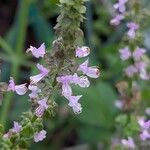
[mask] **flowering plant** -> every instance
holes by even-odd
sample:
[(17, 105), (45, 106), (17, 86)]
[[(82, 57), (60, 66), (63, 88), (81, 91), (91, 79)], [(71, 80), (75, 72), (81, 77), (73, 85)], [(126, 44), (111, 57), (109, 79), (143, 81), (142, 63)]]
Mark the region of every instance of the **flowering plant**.
[(43, 58), (43, 64), (38, 64), (36, 65), (39, 71), (39, 74), (30, 77), (30, 84), (24, 83), (17, 86), (12, 76), (10, 78), (9, 83), (3, 91), (14, 92), (19, 95), (23, 95), (29, 91), (29, 100), (31, 104), (31, 107), (29, 111), (23, 113), (20, 121), (18, 122), (14, 121), (13, 127), (5, 134), (1, 129), (0, 136), (0, 147), (3, 149), (26, 149), (30, 144), (33, 139), (35, 142), (39, 142), (46, 138), (47, 133), (44, 129), (43, 122), (46, 116), (51, 118), (55, 113), (56, 102), (52, 99), (54, 91), (58, 90), (57, 91), (69, 101), (68, 105), (73, 109), (74, 113), (78, 114), (82, 112), (82, 107), (78, 100), (83, 96), (81, 95), (74, 96), (71, 86), (72, 84), (80, 86), (82, 88), (90, 87), (90, 83), (87, 76), (93, 78), (98, 78), (100, 74), (99, 69), (95, 66), (89, 67), (89, 58), (81, 64), (77, 63), (76, 59), (86, 57), (90, 54), (90, 49), (85, 46), (80, 47), (77, 40), (78, 38), (82, 38), (83, 34), (81, 28), (80, 30), (80, 25), (84, 18), (83, 14), (85, 13), (86, 9), (84, 5), (86, 0), (80, 0), (76, 1), (72, 0), (60, 0), (59, 6), (61, 10), (61, 13), (58, 18), (56, 26), (54, 28), (56, 32), (56, 39), (53, 43), (53, 49), (52, 53), (46, 52), (46, 48), (44, 43), (38, 48), (31, 46), (27, 49), (26, 53), (31, 53), (36, 59)]

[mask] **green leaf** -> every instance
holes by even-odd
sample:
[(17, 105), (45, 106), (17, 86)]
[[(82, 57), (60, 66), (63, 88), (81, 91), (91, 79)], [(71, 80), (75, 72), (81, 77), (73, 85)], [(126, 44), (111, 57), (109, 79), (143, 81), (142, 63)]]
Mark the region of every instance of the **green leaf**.
[(79, 116), (80, 121), (81, 121), (87, 124), (99, 126), (104, 126), (102, 127), (108, 128), (113, 127), (114, 123), (114, 117), (116, 110), (114, 106), (114, 102), (112, 101), (116, 100), (117, 97), (114, 91), (110, 85), (106, 83), (102, 82), (100, 83), (99, 83), (95, 86), (91, 86), (91, 87), (87, 89), (83, 89), (83, 91), (78, 91), (78, 93), (83, 94), (83, 98), (81, 98), (82, 105), (83, 107), (83, 111)]
[(34, 131), (32, 130), (34, 130), (32, 126), (32, 125), (29, 124), (24, 127), (23, 128), (21, 132), (21, 136), (25, 137), (30, 138), (33, 136)]

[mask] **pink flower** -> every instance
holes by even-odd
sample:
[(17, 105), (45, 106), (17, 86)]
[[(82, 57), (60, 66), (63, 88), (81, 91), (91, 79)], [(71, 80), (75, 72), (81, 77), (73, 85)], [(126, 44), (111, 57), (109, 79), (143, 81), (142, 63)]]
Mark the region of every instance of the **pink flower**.
[(147, 121), (146, 122), (144, 117), (140, 117), (142, 118), (139, 118), (138, 123), (143, 131), (143, 129), (148, 130), (150, 127), (150, 120)]
[(139, 61), (135, 63), (135, 67), (137, 68), (139, 72), (142, 70), (147, 68), (148, 64), (144, 61)]
[(140, 134), (140, 138), (143, 142), (144, 141), (148, 139), (150, 139), (150, 135), (148, 131), (150, 127), (150, 120), (146, 121), (145, 122), (145, 118), (143, 117), (142, 117), (138, 119), (138, 124), (139, 124), (141, 128), (141, 132), (143, 133)]
[(11, 91), (15, 92), (19, 95), (24, 95), (27, 91), (26, 83), (24, 84), (19, 85), (15, 85), (14, 79), (11, 77), (10, 78), (9, 83), (7, 91)]
[(78, 103), (79, 99), (83, 96), (81, 95), (79, 96), (72, 96), (68, 97), (69, 102), (68, 106), (69, 104), (70, 108), (71, 106), (75, 114), (78, 114), (82, 112), (82, 108), (80, 103)]
[(139, 60), (140, 60), (143, 55), (146, 51), (145, 49), (137, 47), (133, 53), (133, 56), (134, 60), (138, 61)]
[(120, 54), (120, 57), (123, 61), (129, 59), (131, 56), (132, 55), (131, 52), (128, 47), (126, 47), (124, 48), (119, 50)]
[(143, 130), (141, 134), (140, 133), (140, 138), (142, 141), (146, 141), (144, 140), (150, 139), (150, 135), (148, 131), (147, 130)]
[(82, 47), (77, 47), (76, 50), (76, 57), (79, 57), (80, 58), (88, 56), (90, 53), (90, 49), (88, 47), (84, 46)]
[(134, 39), (135, 37), (136, 32), (139, 28), (139, 25), (134, 22), (130, 22), (126, 24), (128, 25), (127, 26), (129, 29), (128, 34), (129, 38)]
[(62, 94), (64, 97), (68, 97), (72, 95), (72, 90), (69, 84), (67, 83), (63, 84), (62, 85)]
[(28, 89), (32, 91), (33, 92), (29, 94), (29, 97), (33, 99), (38, 97), (38, 93), (42, 92), (40, 91), (42, 90), (37, 87), (38, 86), (31, 85), (29, 85)]
[(62, 85), (62, 94), (64, 97), (68, 97), (72, 95), (72, 90), (70, 84), (72, 84), (79, 85), (79, 86), (84, 88), (85, 87), (89, 87), (90, 83), (87, 77), (85, 76), (83, 76), (79, 77), (76, 73), (73, 75), (69, 75), (57, 77), (57, 82), (61, 83)]
[(48, 72), (50, 72), (44, 67), (42, 66), (44, 65), (37, 64), (37, 68), (39, 69), (40, 73), (40, 74), (33, 76), (30, 77), (31, 83), (37, 83), (38, 82), (46, 76), (48, 76)]
[(81, 76), (81, 77), (76, 74), (76, 73), (73, 75), (69, 75), (58, 77), (57, 78), (57, 82), (61, 83), (62, 84), (72, 84), (79, 85), (81, 87), (89, 87), (90, 83), (87, 77), (85, 76)]
[(42, 57), (44, 57), (45, 53), (45, 47), (44, 43), (38, 48), (30, 46), (29, 50), (28, 48), (26, 52), (27, 52), (27, 53), (31, 51), (31, 52), (33, 55), (34, 56), (37, 58)]
[(132, 138), (130, 137), (128, 137), (127, 141), (126, 139), (122, 139), (121, 142), (124, 146), (124, 147), (132, 149), (135, 149), (135, 144)]
[(98, 78), (100, 76), (100, 72), (98, 68), (94, 66), (90, 67), (88, 67), (89, 62), (88, 59), (84, 62), (84, 63), (79, 66), (78, 71), (81, 71), (86, 75), (92, 78)]
[(39, 101), (38, 102), (39, 106), (37, 107), (35, 111), (35, 115), (38, 117), (42, 117), (42, 116), (44, 113), (46, 109), (48, 109), (47, 99), (45, 99), (47, 98), (43, 99)]
[(80, 76), (80, 77), (75, 73), (72, 77), (72, 81), (71, 79), (70, 83), (75, 83), (73, 84), (78, 85), (83, 88), (85, 87), (89, 87), (90, 85), (90, 83), (87, 77), (85, 76)]
[(150, 107), (149, 107), (145, 109), (145, 113), (148, 115), (150, 115)]
[(139, 73), (139, 77), (143, 80), (149, 80), (150, 79), (150, 75), (148, 74), (146, 69), (148, 66), (147, 62), (143, 61), (137, 61), (135, 64), (135, 66), (137, 69)]
[(122, 13), (124, 13), (126, 9), (125, 4), (126, 4), (128, 0), (119, 0), (118, 3), (114, 4), (114, 8), (117, 9)]
[(129, 77), (133, 77), (134, 74), (138, 72), (136, 71), (138, 71), (136, 67), (132, 65), (131, 65), (125, 69), (125, 74)]
[(125, 17), (123, 15), (119, 14), (115, 16), (110, 22), (111, 25), (118, 26)]
[(116, 100), (114, 103), (115, 107), (119, 109), (122, 109), (124, 104), (123, 103), (121, 100)]
[(36, 132), (34, 135), (34, 141), (37, 142), (41, 141), (46, 138), (46, 133), (48, 133), (44, 130), (39, 131), (41, 132)]
[(144, 69), (140, 70), (140, 74), (139, 75), (142, 80), (149, 80), (150, 79), (150, 75), (147, 73), (146, 69), (142, 68)]
[(12, 130), (14, 133), (19, 133), (21, 131), (22, 127), (19, 123), (14, 121), (14, 128), (13, 126)]

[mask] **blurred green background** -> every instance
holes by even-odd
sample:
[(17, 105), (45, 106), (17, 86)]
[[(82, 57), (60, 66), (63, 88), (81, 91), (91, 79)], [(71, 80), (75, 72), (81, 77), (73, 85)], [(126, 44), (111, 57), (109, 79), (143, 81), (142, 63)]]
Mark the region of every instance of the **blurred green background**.
[[(116, 130), (114, 121), (115, 117), (119, 112), (114, 106), (114, 100), (119, 99), (114, 85), (122, 78), (121, 71), (122, 73), (122, 65), (120, 62), (118, 54), (119, 42), (121, 41), (122, 37), (126, 30), (124, 23), (118, 28), (113, 28), (109, 23), (114, 14), (113, 6), (114, 0), (92, 0), (86, 3), (87, 9), (86, 18), (87, 18), (82, 26), (85, 36), (84, 43), (89, 46), (92, 50), (90, 58), (90, 65), (99, 65), (101, 72), (101, 77), (96, 80), (91, 79), (91, 85), (88, 89), (75, 88), (76, 92), (83, 94), (81, 101), (83, 108), (83, 112), (79, 115), (73, 114), (71, 109), (67, 106), (67, 102), (64, 98), (57, 96), (56, 100), (59, 106), (55, 118), (50, 118), (45, 123), (45, 127), (48, 132), (48, 135), (45, 141), (37, 144), (32, 145), (31, 150), (77, 150), (107, 149)], [(48, 50), (51, 50), (51, 44), (55, 37), (53, 27), (56, 23), (56, 19), (59, 14), (58, 0), (0, 0), (0, 68), (1, 72), (0, 77), (0, 81), (8, 82), (10, 76), (14, 77), (14, 78), (18, 84), (26, 82), (29, 83), (29, 78), (31, 74), (37, 74), (35, 65), (38, 61), (25, 53), (25, 51), (30, 45), (34, 46), (38, 46), (45, 41)], [(6, 125), (6, 129), (12, 126), (12, 122), (19, 119), (21, 112), (28, 110), (30, 106), (27, 95), (21, 97), (13, 94), (5, 94), (3, 104), (0, 108), (0, 121)], [(144, 45), (148, 50), (149, 53), (150, 46), (149, 42), (150, 38), (149, 33), (150, 29), (148, 26), (144, 33), (146, 36)], [(150, 1), (148, 0), (142, 0), (144, 6), (149, 7)]]

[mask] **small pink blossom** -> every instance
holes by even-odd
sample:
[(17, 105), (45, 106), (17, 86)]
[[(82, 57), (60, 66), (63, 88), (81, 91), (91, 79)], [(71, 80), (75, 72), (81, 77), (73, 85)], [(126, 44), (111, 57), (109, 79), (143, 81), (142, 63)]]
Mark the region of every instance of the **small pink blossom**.
[(61, 83), (62, 84), (72, 84), (79, 85), (81, 87), (89, 87), (90, 83), (87, 77), (85, 76), (79, 76), (75, 73), (74, 75), (69, 75), (58, 77), (57, 78), (57, 82)]
[(119, 14), (117, 14), (112, 20), (111, 18), (110, 24), (114, 26), (118, 26), (125, 17), (123, 15)]
[(19, 133), (21, 131), (22, 127), (19, 123), (14, 121), (14, 128), (13, 126), (12, 130), (14, 133)]
[(5, 133), (3, 136), (3, 138), (7, 139), (11, 138), (11, 137), (13, 133), (9, 131), (10, 132)]
[(150, 115), (150, 107), (148, 107), (145, 109), (145, 113), (148, 115)]
[(45, 44), (44, 43), (38, 48), (31, 46), (30, 46), (29, 50), (28, 48), (26, 52), (28, 52), (26, 53), (30, 52), (34, 55), (33, 56), (37, 57), (35, 58), (44, 57), (45, 53)]
[(48, 133), (44, 130), (39, 131), (41, 132), (36, 132), (34, 135), (34, 141), (37, 142), (44, 141), (42, 140), (46, 138), (46, 133)]
[(140, 60), (146, 51), (145, 49), (137, 47), (133, 53), (133, 57), (135, 61), (136, 61)]
[(136, 72), (137, 74), (137, 70), (138, 71), (136, 67), (132, 65), (131, 65), (125, 69), (125, 74), (129, 77), (133, 77)]
[(81, 95), (79, 96), (72, 96), (68, 97), (69, 102), (68, 106), (69, 104), (70, 108), (71, 106), (75, 114), (78, 114), (82, 112), (82, 108), (80, 103), (78, 103), (79, 99), (83, 96)]
[(139, 75), (139, 77), (143, 80), (149, 80), (150, 79), (150, 75), (148, 74), (147, 69), (148, 65), (147, 62), (143, 61), (137, 61), (135, 64), (136, 69), (137, 68)]
[(141, 73), (139, 75), (142, 80), (149, 80), (150, 79), (150, 75), (147, 73), (146, 69), (142, 68), (144, 69), (141, 69), (139, 73)]
[(148, 131), (147, 130), (143, 130), (141, 134), (140, 133), (140, 138), (142, 141), (146, 141), (144, 140), (150, 139), (150, 135)]
[(48, 71), (49, 73), (48, 68), (47, 70), (44, 66), (43, 68), (43, 65), (37, 64), (37, 68), (39, 69), (40, 73), (40, 74), (33, 76), (30, 77), (31, 83), (35, 84), (36, 83), (38, 82), (46, 76), (48, 76)]
[(132, 56), (131, 52), (128, 47), (126, 47), (124, 48), (119, 50), (120, 56), (120, 57), (123, 61), (128, 59)]
[(124, 147), (132, 149), (135, 149), (135, 145), (134, 140), (130, 137), (127, 138), (129, 139), (122, 139), (121, 142), (124, 146)]
[(137, 23), (133, 22), (129, 22), (128, 24), (127, 22), (127, 26), (129, 29), (128, 34), (129, 38), (134, 39), (136, 34), (136, 32), (139, 28), (139, 25)]
[(121, 109), (122, 109), (124, 104), (123, 103), (121, 100), (115, 100), (114, 104), (116, 108)]
[(24, 84), (19, 85), (15, 85), (14, 79), (11, 77), (10, 78), (9, 83), (7, 91), (11, 91), (15, 92), (19, 95), (24, 95), (27, 91), (26, 83)]
[(42, 90), (37, 87), (38, 86), (33, 85), (29, 85), (28, 89), (32, 91), (33, 92), (29, 94), (29, 97), (33, 99), (38, 97), (38, 93), (42, 92), (40, 91)]
[(69, 84), (67, 83), (63, 84), (62, 85), (62, 94), (64, 97), (68, 97), (72, 95), (72, 90)]
[(85, 46), (81, 47), (77, 47), (76, 50), (76, 57), (79, 57), (80, 58), (88, 56), (90, 53), (90, 48)]
[(150, 127), (150, 120), (147, 121), (146, 122), (144, 117), (140, 117), (142, 118), (139, 118), (138, 123), (143, 131), (143, 129), (148, 130)]
[(45, 99), (47, 98), (43, 99), (39, 101), (38, 102), (39, 106), (37, 107), (35, 111), (35, 115), (38, 117), (42, 117), (42, 116), (44, 113), (46, 109), (48, 109), (47, 99)]
[(73, 84), (78, 85), (83, 88), (91, 86), (90, 85), (90, 83), (87, 77), (85, 76), (79, 76), (75, 73), (72, 77), (72, 81), (71, 79), (70, 83), (75, 83)]
[(98, 78), (100, 76), (100, 72), (98, 68), (96, 66), (88, 67), (89, 62), (88, 59), (84, 62), (84, 63), (79, 66), (78, 71), (82, 71), (83, 73), (84, 74), (92, 78)]
[(114, 8), (117, 10), (118, 8), (119, 12), (124, 13), (126, 9), (125, 4), (126, 4), (128, 0), (119, 0), (118, 3), (114, 4)]
[(139, 61), (135, 63), (135, 67), (137, 68), (139, 72), (142, 71), (142, 70), (147, 68), (148, 64), (144, 61)]

